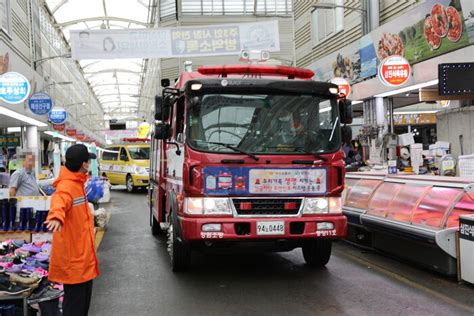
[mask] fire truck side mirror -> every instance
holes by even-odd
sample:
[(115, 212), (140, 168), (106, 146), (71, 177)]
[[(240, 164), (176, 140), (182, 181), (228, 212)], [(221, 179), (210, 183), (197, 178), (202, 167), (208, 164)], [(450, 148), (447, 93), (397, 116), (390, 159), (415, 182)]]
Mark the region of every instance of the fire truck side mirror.
[(169, 139), (171, 136), (171, 132), (170, 125), (166, 123), (157, 123), (155, 126), (155, 131), (154, 133), (155, 139), (159, 139), (164, 140)]
[(161, 96), (155, 96), (155, 120), (158, 120), (162, 121), (163, 115), (163, 100)]
[(340, 120), (342, 124), (351, 124), (353, 121), (353, 111), (352, 102), (349, 100), (340, 100), (339, 103)]
[(168, 79), (162, 79), (161, 82), (161, 87), (165, 88), (170, 86), (170, 80)]

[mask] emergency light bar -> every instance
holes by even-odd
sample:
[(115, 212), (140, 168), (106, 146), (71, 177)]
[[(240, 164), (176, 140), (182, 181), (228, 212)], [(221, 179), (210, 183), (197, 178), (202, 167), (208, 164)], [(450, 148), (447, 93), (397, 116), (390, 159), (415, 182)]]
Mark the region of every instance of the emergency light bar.
[(286, 76), (290, 79), (296, 78), (305, 79), (310, 79), (314, 76), (314, 72), (308, 69), (291, 67), (287, 66), (273, 65), (228, 65), (206, 66), (200, 67), (196, 70), (200, 73), (204, 75), (221, 75), (222, 77), (226, 77), (231, 74), (252, 74), (256, 75), (279, 76)]

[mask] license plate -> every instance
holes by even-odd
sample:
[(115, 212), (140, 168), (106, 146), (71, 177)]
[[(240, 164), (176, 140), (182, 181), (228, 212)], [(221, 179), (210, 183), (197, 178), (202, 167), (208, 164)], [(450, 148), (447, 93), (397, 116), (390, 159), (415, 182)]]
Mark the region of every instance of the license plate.
[(257, 235), (284, 235), (285, 231), (285, 228), (284, 221), (264, 221), (262, 222), (257, 222), (256, 228), (257, 230)]

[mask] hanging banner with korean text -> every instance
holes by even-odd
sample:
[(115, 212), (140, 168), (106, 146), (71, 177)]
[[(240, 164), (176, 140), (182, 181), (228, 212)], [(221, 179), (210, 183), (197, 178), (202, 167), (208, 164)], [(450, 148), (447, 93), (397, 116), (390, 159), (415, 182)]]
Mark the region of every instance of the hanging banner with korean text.
[(201, 26), (169, 28), (162, 29), (104, 30), (71, 30), (71, 46), (73, 59), (105, 59), (128, 58), (163, 58), (226, 55), (238, 55), (243, 49), (254, 50), (280, 51), (278, 20), (262, 22)]
[(47, 94), (42, 92), (38, 92), (38, 93), (33, 94), (30, 98), (28, 102), (29, 108), (31, 112), (37, 115), (45, 115), (50, 112), (53, 106), (53, 103), (51, 97)]

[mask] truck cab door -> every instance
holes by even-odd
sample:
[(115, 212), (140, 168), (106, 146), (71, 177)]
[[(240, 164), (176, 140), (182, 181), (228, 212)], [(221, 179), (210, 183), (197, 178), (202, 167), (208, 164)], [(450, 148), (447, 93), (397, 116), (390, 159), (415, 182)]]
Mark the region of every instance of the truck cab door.
[(184, 102), (185, 98), (181, 96), (173, 105), (171, 121), (171, 142), (177, 143), (179, 148), (179, 152), (177, 151), (177, 147), (174, 145), (167, 145), (166, 155), (167, 157), (167, 178), (171, 177), (176, 181), (182, 182), (183, 171), (184, 157), (183, 148), (184, 150), (184, 112), (185, 104)]

